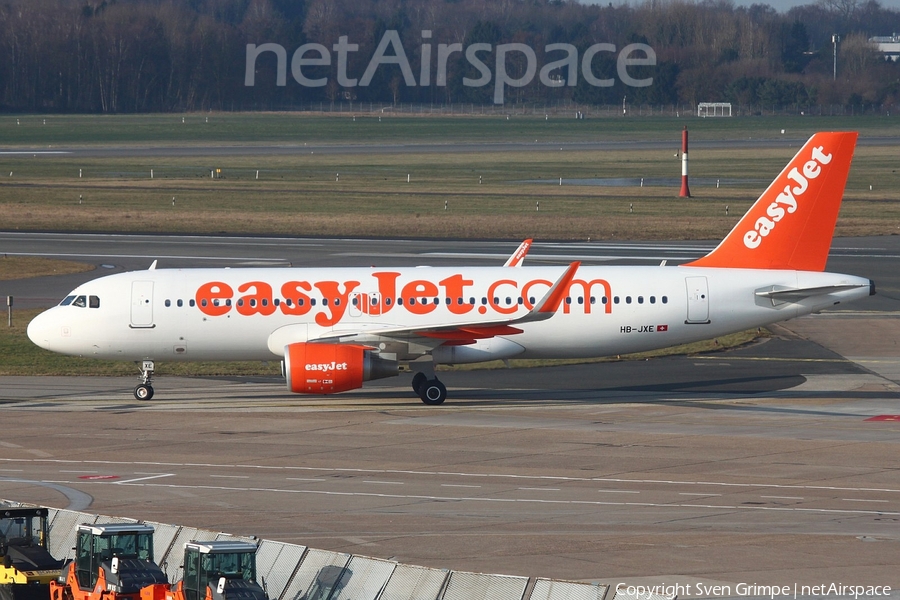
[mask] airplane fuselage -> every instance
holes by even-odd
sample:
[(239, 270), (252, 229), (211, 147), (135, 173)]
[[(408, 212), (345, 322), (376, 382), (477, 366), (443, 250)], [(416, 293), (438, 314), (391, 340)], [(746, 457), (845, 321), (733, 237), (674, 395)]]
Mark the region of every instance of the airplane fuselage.
[[(496, 321), (526, 314), (560, 275), (561, 267), (490, 267), (438, 268), (422, 267), (397, 269), (359, 268), (313, 269), (164, 269), (116, 274), (85, 283), (70, 294), (62, 304), (38, 316), (29, 327), (29, 336), (43, 347), (62, 353), (108, 359), (174, 361), (283, 359), (284, 345), (353, 333), (354, 339), (366, 343), (366, 331), (378, 336), (381, 351), (395, 354), (399, 360), (412, 360), (425, 353), (425, 346), (400, 340), (391, 346), (389, 331), (394, 327), (410, 328)], [(579, 268), (557, 313), (547, 320), (517, 325), (522, 332), (431, 347), (436, 363), (461, 363), (506, 358), (578, 358), (630, 353), (707, 339), (804, 315), (870, 294), (869, 279), (823, 272), (680, 267), (584, 266)], [(830, 288), (834, 290), (785, 303), (760, 294), (771, 290)]]

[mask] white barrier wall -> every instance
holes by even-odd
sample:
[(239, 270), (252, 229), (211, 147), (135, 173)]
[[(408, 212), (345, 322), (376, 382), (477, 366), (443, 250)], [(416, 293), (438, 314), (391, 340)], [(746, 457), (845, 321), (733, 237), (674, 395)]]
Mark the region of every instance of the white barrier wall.
[[(232, 539), (258, 543), (257, 560), (258, 580), (271, 600), (605, 600), (610, 586), (544, 579), (443, 570), (403, 564), (380, 559), (308, 548), (303, 546), (175, 525), (144, 521), (155, 528), (154, 545), (155, 562), (162, 568), (172, 583), (182, 578), (183, 544), (191, 540), (204, 541)], [(73, 559), (76, 532), (78, 524), (120, 523), (139, 523), (135, 520), (60, 509), (50, 508), (49, 535), (49, 549), (54, 558)], [(18, 503), (0, 500), (0, 506), (24, 506)], [(617, 595), (613, 600), (632, 600)]]

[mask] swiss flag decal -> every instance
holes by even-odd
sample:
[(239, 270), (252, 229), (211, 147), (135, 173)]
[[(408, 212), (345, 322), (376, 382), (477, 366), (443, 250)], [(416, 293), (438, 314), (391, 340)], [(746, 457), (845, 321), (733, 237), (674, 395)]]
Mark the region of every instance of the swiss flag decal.
[(655, 329), (659, 332), (667, 332), (668, 330), (668, 325), (658, 325)]

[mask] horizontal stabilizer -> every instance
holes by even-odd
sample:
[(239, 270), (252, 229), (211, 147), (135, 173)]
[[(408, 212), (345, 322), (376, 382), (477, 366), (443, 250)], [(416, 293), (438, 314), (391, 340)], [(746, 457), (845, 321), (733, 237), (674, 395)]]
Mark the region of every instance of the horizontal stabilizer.
[(871, 287), (872, 284), (839, 284), (837, 285), (821, 286), (805, 288), (782, 288), (779, 286), (773, 286), (772, 289), (764, 290), (756, 290), (755, 295), (760, 298), (769, 298), (772, 302), (773, 306), (785, 303), (796, 302), (811, 297), (820, 296), (863, 287)]

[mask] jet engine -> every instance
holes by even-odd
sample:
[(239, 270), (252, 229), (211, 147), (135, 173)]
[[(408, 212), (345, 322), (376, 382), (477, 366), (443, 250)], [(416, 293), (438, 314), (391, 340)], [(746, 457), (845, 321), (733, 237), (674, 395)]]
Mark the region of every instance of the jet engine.
[(320, 394), (331, 394), (359, 388), (366, 381), (398, 375), (399, 369), (398, 362), (381, 357), (366, 346), (337, 344), (296, 343), (285, 346), (284, 371), (288, 389), (295, 393)]

